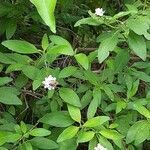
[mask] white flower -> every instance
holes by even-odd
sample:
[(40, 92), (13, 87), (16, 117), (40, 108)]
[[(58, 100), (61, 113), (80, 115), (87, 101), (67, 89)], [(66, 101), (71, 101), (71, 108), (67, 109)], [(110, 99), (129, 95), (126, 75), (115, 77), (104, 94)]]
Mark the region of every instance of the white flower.
[(104, 8), (96, 8), (95, 10), (95, 14), (99, 16), (103, 16), (105, 12), (103, 9)]
[(107, 150), (107, 148), (105, 148), (100, 144), (99, 144), (93, 149), (96, 150)]
[(45, 79), (42, 83), (44, 84), (44, 88), (48, 89), (49, 90), (55, 89), (56, 85), (58, 84), (56, 80), (56, 78), (51, 75), (49, 75), (49, 76), (45, 78)]

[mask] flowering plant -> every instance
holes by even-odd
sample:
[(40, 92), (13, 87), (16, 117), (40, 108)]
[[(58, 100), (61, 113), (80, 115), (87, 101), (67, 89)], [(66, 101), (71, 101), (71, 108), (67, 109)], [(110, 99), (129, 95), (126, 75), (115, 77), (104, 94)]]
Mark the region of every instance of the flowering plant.
[(0, 113), (0, 150), (42, 150), (46, 149), (61, 150), (75, 150), (79, 149), (98, 150), (148, 150), (150, 135), (150, 64), (149, 60), (150, 48), (150, 15), (149, 2), (145, 0), (103, 1), (96, 2), (92, 1), (56, 0), (6, 0), (4, 1), (0, 0), (0, 15), (1, 21), (0, 38), (1, 42), (0, 55)]

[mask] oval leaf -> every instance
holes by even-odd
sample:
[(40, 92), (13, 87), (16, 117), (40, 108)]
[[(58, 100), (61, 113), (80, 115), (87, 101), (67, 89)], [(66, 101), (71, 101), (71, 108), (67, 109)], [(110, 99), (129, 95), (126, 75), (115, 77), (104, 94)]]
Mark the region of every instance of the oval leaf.
[(72, 89), (66, 88), (62, 88), (59, 90), (59, 94), (62, 99), (67, 103), (77, 107), (81, 107), (81, 105), (80, 100), (78, 96)]
[(27, 54), (38, 53), (38, 51), (36, 47), (32, 44), (28, 42), (19, 40), (8, 40), (3, 42), (2, 41), (2, 45), (15, 52), (22, 53), (23, 54)]
[(80, 128), (75, 126), (71, 126), (69, 127), (62, 132), (59, 136), (57, 140), (57, 142), (62, 142), (69, 139), (73, 138), (77, 133), (79, 129)]

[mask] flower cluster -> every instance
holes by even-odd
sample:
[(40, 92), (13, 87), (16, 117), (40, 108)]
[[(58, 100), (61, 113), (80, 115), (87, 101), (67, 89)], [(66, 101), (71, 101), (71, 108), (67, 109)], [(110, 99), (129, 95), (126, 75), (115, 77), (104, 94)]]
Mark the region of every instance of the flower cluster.
[(100, 144), (99, 144), (93, 149), (96, 150), (107, 150), (107, 148), (105, 148)]
[(104, 8), (96, 8), (95, 10), (95, 14), (98, 16), (103, 16), (105, 12), (103, 9)]
[(48, 89), (49, 90), (55, 89), (55, 88), (58, 83), (56, 80), (56, 78), (51, 75), (49, 75), (49, 76), (45, 78), (45, 79), (42, 83), (44, 84), (44, 88)]

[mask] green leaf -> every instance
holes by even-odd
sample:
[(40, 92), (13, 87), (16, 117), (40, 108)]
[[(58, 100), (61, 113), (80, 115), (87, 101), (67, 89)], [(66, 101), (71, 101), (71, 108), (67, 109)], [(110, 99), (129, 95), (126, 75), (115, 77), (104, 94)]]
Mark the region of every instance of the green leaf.
[(88, 58), (85, 54), (81, 53), (78, 54), (77, 55), (76, 53), (75, 58), (80, 65), (86, 70), (88, 70), (89, 66), (89, 62)]
[(12, 81), (12, 78), (6, 77), (0, 77), (0, 86), (4, 85)]
[(39, 69), (33, 66), (24, 66), (24, 68), (22, 70), (25, 75), (30, 79), (35, 80), (37, 76), (40, 71)]
[(17, 25), (15, 21), (13, 20), (9, 20), (11, 21), (8, 21), (6, 29), (6, 38), (9, 39), (13, 36), (17, 28)]
[(81, 113), (79, 108), (68, 104), (67, 107), (68, 105), (68, 111), (72, 119), (75, 120), (75, 121), (80, 123), (81, 121)]
[(100, 143), (106, 148), (109, 150), (114, 150), (114, 149), (111, 143), (104, 137), (100, 135), (98, 135), (98, 139), (99, 143)]
[(19, 40), (8, 40), (3, 42), (2, 41), (2, 45), (15, 52), (22, 53), (23, 54), (27, 54), (38, 53), (38, 51), (36, 47), (32, 44), (28, 42)]
[(76, 138), (71, 138), (73, 139), (66, 140), (60, 143), (59, 144), (59, 150), (76, 150), (77, 148)]
[(69, 66), (67, 67), (62, 70), (61, 71), (59, 75), (59, 78), (66, 78), (72, 75), (76, 72), (77, 68), (73, 66)]
[(109, 52), (114, 50), (117, 45), (118, 41), (118, 37), (117, 34), (112, 34), (114, 35), (110, 36), (101, 42), (101, 43), (98, 50), (98, 57), (99, 63), (101, 63), (109, 56)]
[(101, 100), (101, 90), (97, 88), (94, 88), (93, 93), (93, 99), (90, 104), (88, 108), (87, 115), (87, 117), (88, 119), (93, 118), (97, 110), (97, 108), (100, 104)]
[(77, 107), (81, 107), (81, 105), (80, 100), (78, 96), (72, 89), (68, 88), (62, 88), (59, 90), (59, 94), (62, 99), (67, 103)]
[(115, 72), (118, 73), (122, 71), (126, 66), (130, 58), (129, 53), (127, 50), (120, 50), (116, 57), (114, 62), (115, 66)]
[(47, 136), (51, 134), (51, 131), (47, 130), (43, 128), (35, 128), (37, 129), (34, 129), (28, 133), (31, 135), (34, 136)]
[(143, 81), (148, 82), (150, 82), (150, 76), (145, 73), (145, 72), (135, 70), (131, 72), (131, 76), (132, 75)]
[(48, 54), (54, 55), (58, 55), (59, 53), (59, 55), (63, 54), (64, 55), (68, 55), (73, 56), (74, 55), (74, 51), (71, 49), (67, 47), (69, 46), (63, 45), (58, 45), (54, 46), (50, 48), (48, 48), (47, 53)]
[(149, 24), (148, 21), (149, 19), (143, 16), (142, 17), (140, 16), (134, 19), (135, 18), (132, 18), (127, 20), (127, 26), (137, 34), (140, 35), (144, 35), (142, 34), (146, 33), (149, 28)]
[(138, 35), (133, 32), (130, 32), (129, 36), (128, 37), (128, 41), (130, 49), (134, 51), (136, 55), (140, 57), (141, 59), (145, 61), (146, 60), (147, 52), (146, 47), (146, 43), (143, 37)]
[(124, 136), (119, 133), (115, 130), (103, 129), (105, 130), (101, 130), (100, 133), (100, 134), (108, 139), (116, 140), (121, 139), (124, 137)]
[(99, 76), (95, 73), (89, 70), (85, 70), (87, 71), (84, 71), (84, 75), (87, 81), (88, 80), (91, 84), (95, 85), (98, 85), (99, 80)]
[(21, 105), (22, 103), (22, 102), (17, 96), (17, 95), (10, 90), (9, 89), (1, 88), (0, 91), (0, 102), (4, 104), (11, 105)]
[(110, 101), (114, 101), (114, 95), (112, 91), (108, 85), (103, 85), (103, 89), (108, 97), (112, 100)]
[(81, 105), (82, 105), (81, 109), (85, 108), (91, 101), (92, 99), (92, 92), (93, 91), (90, 90), (86, 91), (86, 92), (81, 99)]
[(122, 110), (126, 108), (127, 104), (125, 101), (121, 100), (120, 99), (117, 103), (116, 110), (116, 114), (122, 111)]
[(8, 57), (7, 58), (7, 54), (6, 56), (5, 54), (0, 52), (0, 62), (6, 64), (12, 64), (16, 62), (14, 61)]
[(43, 116), (39, 121), (43, 123), (51, 125), (57, 127), (67, 127), (74, 123), (74, 122), (70, 117), (69, 113), (64, 111), (59, 111), (61, 112), (55, 112), (49, 113)]
[(20, 127), (22, 132), (25, 133), (27, 132), (27, 128), (26, 124), (22, 121), (21, 120)]
[(84, 18), (76, 22), (74, 26), (76, 27), (81, 25), (84, 24), (95, 26), (97, 26), (104, 23), (104, 21), (102, 20), (98, 20), (90, 17), (88, 18)]
[(75, 126), (71, 126), (67, 128), (59, 135), (59, 136), (57, 140), (57, 142), (62, 142), (69, 139), (73, 138), (77, 133), (79, 129), (80, 128)]
[(46, 0), (37, 0), (39, 1), (35, 0), (30, 0), (35, 6), (37, 9), (37, 10), (41, 17), (43, 19), (46, 24), (47, 25), (48, 25), (53, 33), (57, 33), (56, 32), (55, 18), (54, 13), (57, 0), (50, 0), (52, 1)]
[(58, 145), (53, 141), (46, 138), (40, 137), (36, 137), (30, 140), (30, 141), (33, 146), (40, 149), (57, 149), (58, 147)]
[(150, 131), (149, 130), (149, 125), (148, 121), (144, 120), (142, 120), (135, 123), (135, 124), (130, 127), (127, 134), (126, 139), (127, 144), (131, 143), (131, 142), (135, 141), (136, 146), (137, 145), (141, 143), (146, 140), (149, 136)]
[(43, 38), (42, 39), (42, 46), (43, 50), (46, 50), (48, 48), (49, 44), (49, 42), (47, 34), (44, 34)]
[(98, 116), (93, 118), (92, 118), (87, 121), (82, 125), (85, 127), (94, 127), (99, 126), (106, 122), (110, 120), (111, 119), (107, 116)]
[(94, 138), (95, 133), (92, 131), (83, 131), (85, 132), (81, 132), (78, 136), (77, 141), (79, 143), (84, 143), (89, 141), (92, 140), (93, 136)]
[(51, 37), (50, 35), (50, 40), (53, 41), (51, 42), (55, 44), (55, 46), (48, 48), (48, 54), (61, 54), (73, 56), (74, 55), (74, 51), (70, 43), (65, 39), (59, 36), (53, 35)]
[(136, 102), (134, 105), (135, 110), (136, 110), (141, 114), (147, 118), (149, 118), (150, 120), (150, 111), (142, 105), (140, 103)]
[(27, 142), (23, 143), (23, 145), (24, 146), (26, 150), (33, 150), (33, 148), (30, 142)]
[(50, 38), (50, 39), (54, 44), (59, 45), (65, 45), (69, 48), (72, 49), (72, 46), (71, 45), (67, 40), (60, 36), (56, 35), (52, 35), (48, 37)]
[(0, 147), (0, 150), (9, 150), (4, 147)]

